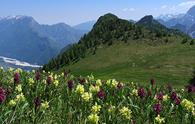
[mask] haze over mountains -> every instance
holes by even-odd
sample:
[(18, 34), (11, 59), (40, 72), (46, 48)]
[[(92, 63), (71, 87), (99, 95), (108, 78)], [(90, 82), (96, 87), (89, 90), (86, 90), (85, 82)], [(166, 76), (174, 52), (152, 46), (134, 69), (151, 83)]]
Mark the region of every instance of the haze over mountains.
[(184, 32), (188, 34), (192, 37), (195, 38), (195, 6), (191, 7), (187, 12), (188, 13), (183, 14), (175, 15), (170, 15), (162, 16), (158, 17), (158, 21), (162, 23), (164, 25), (170, 28), (172, 28), (177, 29)]
[(50, 59), (58, 54), (60, 50), (69, 44), (71, 44), (77, 42), (80, 38), (86, 31), (82, 30), (79, 30), (75, 29), (68, 25), (64, 23), (60, 23), (52, 25), (42, 25), (35, 21), (32, 17), (24, 16), (14, 16), (16, 17), (11, 17), (1, 18), (0, 21), (0, 55), (3, 56), (12, 58), (31, 63), (42, 64), (46, 63)]

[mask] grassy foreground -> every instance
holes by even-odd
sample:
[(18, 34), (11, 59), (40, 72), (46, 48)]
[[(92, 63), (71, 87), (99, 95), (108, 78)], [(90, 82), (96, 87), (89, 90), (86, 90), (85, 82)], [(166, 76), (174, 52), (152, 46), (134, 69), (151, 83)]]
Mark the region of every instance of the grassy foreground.
[(107, 123), (105, 124), (118, 123), (123, 124), (146, 123), (150, 124), (153, 123), (158, 124), (156, 123), (178, 124), (178, 123), (187, 124), (195, 122), (195, 101), (194, 97), (195, 87), (190, 85), (187, 89), (177, 89), (170, 86), (169, 85), (160, 87), (156, 86), (157, 82), (153, 79), (150, 84), (144, 87), (135, 83), (125, 83), (119, 82), (115, 79), (111, 79), (104, 81), (96, 79), (92, 76), (82, 77), (76, 77), (66, 72), (59, 75), (51, 73), (41, 73), (33, 71), (31, 72), (26, 72), (19, 69), (15, 70), (9, 69), (7, 72), (0, 68), (0, 123), (4, 124), (15, 123), (37, 123), (45, 123), (49, 124), (52, 123), (75, 124), (98, 124)]
[[(158, 44), (152, 43), (150, 44), (146, 42), (140, 41), (136, 41), (134, 42), (124, 43), (119, 42), (112, 45), (108, 47), (99, 47), (96, 52), (95, 55), (89, 54), (84, 58), (75, 63), (68, 66), (64, 67), (66, 69), (70, 69), (74, 75), (79, 76), (79, 75), (86, 76), (92, 74), (96, 77), (102, 79), (106, 79), (115, 78), (122, 81), (131, 81), (138, 82), (142, 84), (145, 84), (152, 78), (158, 79), (159, 85), (169, 83), (175, 86), (180, 87), (185, 86), (191, 77), (192, 79), (192, 74), (194, 70), (195, 64), (195, 45), (189, 45), (189, 43), (183, 44), (177, 43), (179, 42), (171, 43)], [(175, 38), (174, 41), (178, 41)], [(159, 41), (154, 41), (157, 43)]]

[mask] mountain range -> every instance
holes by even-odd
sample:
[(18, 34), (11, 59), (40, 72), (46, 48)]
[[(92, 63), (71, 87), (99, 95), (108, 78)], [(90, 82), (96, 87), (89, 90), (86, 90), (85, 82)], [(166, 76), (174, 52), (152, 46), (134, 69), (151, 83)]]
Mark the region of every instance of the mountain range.
[(76, 29), (64, 23), (60, 23), (52, 25), (44, 25), (40, 24), (33, 19), (32, 17), (26, 16), (16, 16), (12, 17), (0, 18), (0, 55), (3, 56), (17, 59), (23, 61), (29, 62), (30, 63), (41, 64), (41, 65), (48, 62), (48, 60), (57, 55), (61, 49), (70, 44), (72, 44), (78, 41), (86, 32), (87, 31)]
[(160, 23), (170, 28), (177, 29), (189, 35), (193, 38), (195, 38), (195, 6), (191, 7), (187, 12), (188, 13), (183, 14), (175, 15), (166, 15), (158, 17), (157, 18)]

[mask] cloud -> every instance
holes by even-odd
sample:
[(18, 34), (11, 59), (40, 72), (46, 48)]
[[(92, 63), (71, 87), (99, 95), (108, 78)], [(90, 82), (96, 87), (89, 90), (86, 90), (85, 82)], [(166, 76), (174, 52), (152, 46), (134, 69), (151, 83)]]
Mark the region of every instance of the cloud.
[(131, 12), (135, 11), (135, 8), (125, 8), (123, 9), (122, 10), (122, 11), (127, 12)]
[(162, 5), (159, 10), (160, 11), (162, 11), (164, 13), (184, 13), (190, 9), (194, 4), (195, 6), (195, 0), (187, 0), (184, 2), (180, 3), (176, 5)]

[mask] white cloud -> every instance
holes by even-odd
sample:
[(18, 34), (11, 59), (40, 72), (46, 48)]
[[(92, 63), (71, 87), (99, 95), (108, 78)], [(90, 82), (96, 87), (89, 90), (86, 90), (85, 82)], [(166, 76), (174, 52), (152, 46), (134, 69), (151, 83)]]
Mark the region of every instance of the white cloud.
[(121, 11), (128, 12), (130, 11), (131, 12), (135, 11), (135, 8), (125, 8)]

